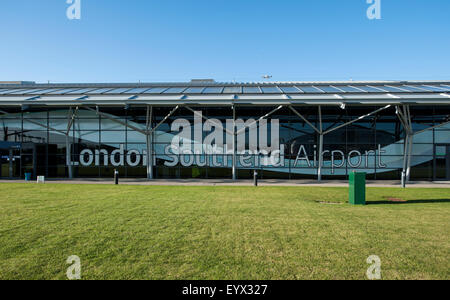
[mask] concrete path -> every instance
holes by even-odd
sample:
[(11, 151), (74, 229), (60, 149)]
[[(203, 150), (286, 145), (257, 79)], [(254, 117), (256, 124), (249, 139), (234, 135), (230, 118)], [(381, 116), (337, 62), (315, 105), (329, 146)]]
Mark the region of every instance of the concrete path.
[[(142, 179), (121, 179), (119, 184), (130, 185), (166, 186), (253, 186), (253, 180), (238, 180), (236, 181), (224, 179), (179, 179), (161, 180), (161, 179), (149, 181)], [(348, 181), (341, 181), (337, 180), (331, 181), (323, 181), (319, 183), (315, 180), (259, 180), (259, 186), (299, 186), (322, 187), (348, 187)], [(113, 179), (76, 179), (72, 180), (62, 179), (51, 179), (46, 181), (47, 183), (64, 184), (113, 184)], [(408, 183), (407, 188), (450, 188), (450, 182), (439, 182), (417, 181), (415, 182)], [(395, 187), (400, 188), (401, 186), (400, 181), (367, 181), (367, 187)], [(24, 183), (24, 180), (0, 180), (0, 183)]]

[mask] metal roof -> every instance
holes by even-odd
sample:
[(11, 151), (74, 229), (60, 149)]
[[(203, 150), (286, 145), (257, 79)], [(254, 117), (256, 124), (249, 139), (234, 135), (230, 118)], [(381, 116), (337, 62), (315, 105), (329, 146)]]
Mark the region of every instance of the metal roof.
[(92, 83), (38, 84), (27, 82), (19, 84), (0, 84), (0, 105), (120, 105), (125, 104), (140, 105), (163, 105), (196, 104), (200, 105), (215, 104), (220, 105), (237, 104), (259, 105), (287, 104), (320, 105), (351, 104), (399, 104), (404, 102), (422, 104), (450, 104), (450, 81), (345, 81), (323, 82), (270, 82), (224, 83), (209, 81), (194, 81), (185, 83)]

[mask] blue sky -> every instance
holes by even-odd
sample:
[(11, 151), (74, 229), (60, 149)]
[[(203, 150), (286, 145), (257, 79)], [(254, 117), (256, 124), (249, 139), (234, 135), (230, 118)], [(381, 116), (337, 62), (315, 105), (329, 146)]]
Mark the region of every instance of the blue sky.
[(382, 20), (369, 20), (365, 14), (369, 4), (364, 0), (283, 0), (276, 1), (256, 0), (123, 0), (81, 0), (81, 20), (68, 20), (66, 16), (67, 0), (0, 0), (0, 80), (30, 80), (40, 82), (122, 82), (187, 81), (193, 78), (213, 78), (219, 81), (262, 81), (261, 75), (270, 74), (276, 81), (301, 80), (450, 80), (450, 0), (381, 0)]

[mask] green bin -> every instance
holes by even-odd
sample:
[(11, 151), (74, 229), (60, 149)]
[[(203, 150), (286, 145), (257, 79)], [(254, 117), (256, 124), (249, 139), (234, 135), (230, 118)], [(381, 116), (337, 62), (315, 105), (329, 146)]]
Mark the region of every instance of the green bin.
[(365, 205), (366, 203), (366, 173), (356, 172), (351, 172), (349, 178), (349, 203), (353, 205)]

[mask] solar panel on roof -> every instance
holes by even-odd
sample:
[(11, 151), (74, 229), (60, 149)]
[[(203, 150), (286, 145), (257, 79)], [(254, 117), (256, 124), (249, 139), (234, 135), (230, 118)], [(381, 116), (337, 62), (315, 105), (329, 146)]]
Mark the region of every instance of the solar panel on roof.
[(343, 92), (331, 86), (316, 86), (319, 88), (323, 91), (327, 93), (340, 93)]
[(150, 89), (147, 87), (145, 88), (138, 88), (130, 89), (124, 92), (126, 94), (139, 94), (144, 92)]
[(303, 93), (302, 91), (297, 88), (293, 86), (291, 87), (278, 87), (285, 93)]
[(225, 87), (223, 91), (223, 93), (234, 94), (238, 94), (242, 93), (242, 87)]
[(79, 88), (77, 89), (72, 88), (70, 89), (60, 89), (52, 92), (46, 93), (49, 94), (65, 94), (76, 90), (80, 90)]
[(407, 92), (407, 90), (406, 89), (402, 89), (399, 87), (385, 85), (381, 87), (383, 88), (381, 89), (386, 90), (390, 92)]
[(84, 88), (82, 89), (76, 90), (66, 93), (69, 94), (83, 94), (88, 92), (91, 91), (95, 90), (97, 88)]
[(113, 89), (111, 88), (103, 88), (99, 89), (96, 89), (85, 93), (88, 94), (102, 94), (111, 90)]
[(188, 88), (188, 89), (184, 91), (184, 93), (193, 94), (198, 94), (202, 93), (205, 88), (203, 87), (192, 87)]
[(262, 89), (263, 93), (268, 94), (277, 94), (281, 93), (281, 90), (276, 87), (261, 87), (261, 91)]
[(181, 93), (188, 88), (184, 87), (172, 87), (174, 88), (170, 88), (165, 91), (164, 90), (164, 94), (177, 94)]
[(203, 94), (221, 94), (224, 88), (225, 87), (208, 87), (204, 89)]
[(448, 91), (448, 89), (446, 89), (443, 87), (431, 85), (421, 85), (420, 87), (425, 89), (429, 91), (437, 92), (441, 92)]
[(343, 85), (344, 86), (334, 86), (337, 88), (345, 92), (354, 93), (361, 93), (362, 91), (357, 89), (357, 88), (351, 86), (347, 86)]
[(152, 88), (145, 91), (144, 93), (153, 94), (160, 94), (169, 88), (158, 87), (154, 87), (156, 88)]
[(28, 91), (36, 91), (43, 90), (42, 88), (40, 89), (34, 89), (30, 90), (22, 89), (12, 89), (1, 91), (0, 94), (20, 94), (24, 93)]
[(131, 89), (129, 88), (116, 88), (118, 89), (114, 89), (107, 92), (104, 93), (106, 94), (120, 94), (125, 92)]
[(260, 94), (262, 93), (259, 87), (243, 87), (243, 93), (248, 94)]
[(1, 91), (0, 89), (0, 94), (7, 94), (11, 91), (16, 91), (13, 89), (14, 90), (8, 89), (2, 89)]
[(54, 89), (37, 89), (25, 90), (20, 92), (12, 93), (10, 94), (27, 94), (34, 95), (47, 94), (52, 92), (62, 90), (60, 89), (56, 89), (52, 88)]
[(377, 87), (376, 89), (376, 87), (368, 86), (359, 86), (359, 85), (356, 87), (367, 92), (376, 93), (385, 93), (389, 91), (385, 90), (384, 90)]
[(312, 86), (298, 86), (296, 87), (300, 89), (305, 93), (322, 93), (324, 92)]
[(403, 86), (399, 86), (403, 89), (405, 89), (411, 92), (422, 92), (426, 91), (425, 89), (417, 87), (418, 86), (405, 85), (401, 85)]

